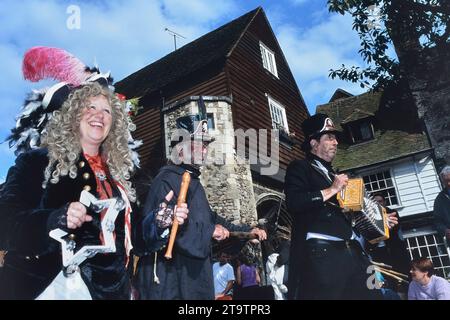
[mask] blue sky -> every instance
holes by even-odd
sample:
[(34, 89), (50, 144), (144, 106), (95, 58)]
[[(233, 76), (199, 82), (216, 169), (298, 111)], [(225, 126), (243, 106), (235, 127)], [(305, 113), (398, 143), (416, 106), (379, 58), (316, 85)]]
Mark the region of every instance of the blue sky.
[[(326, 0), (240, 0), (148, 0), (74, 1), (52, 0), (0, 0), (0, 59), (1, 63), (0, 82), (0, 93), (2, 97), (2, 116), (0, 120), (0, 141), (4, 140), (15, 123), (15, 118), (23, 103), (26, 94), (34, 88), (41, 88), (49, 83), (33, 83), (23, 80), (21, 65), (24, 52), (29, 48), (40, 45), (58, 47), (69, 51), (90, 67), (97, 63), (102, 71), (111, 71), (115, 80), (119, 80), (173, 51), (173, 38), (163, 29), (168, 28), (187, 37), (178, 41), (179, 47), (259, 6), (263, 7), (280, 44), (311, 114), (315, 113), (316, 105), (327, 102), (337, 87), (342, 88), (354, 94), (363, 92), (357, 85), (328, 78), (328, 69), (339, 67), (342, 63), (361, 66), (362, 62), (358, 55), (359, 41), (356, 33), (351, 28), (351, 17), (328, 13)], [(6, 142), (0, 145), (0, 182), (4, 179), (15, 158)], [(69, 29), (66, 24), (71, 14), (66, 12), (71, 4), (80, 8), (80, 29)]]

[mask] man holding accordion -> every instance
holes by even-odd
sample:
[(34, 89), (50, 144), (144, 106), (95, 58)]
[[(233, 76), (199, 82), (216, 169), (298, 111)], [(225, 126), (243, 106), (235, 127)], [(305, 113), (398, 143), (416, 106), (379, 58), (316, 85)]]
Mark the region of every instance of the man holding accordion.
[[(319, 113), (307, 119), (301, 125), (306, 138), (301, 148), (307, 155), (305, 160), (294, 160), (288, 167), (285, 180), (285, 189), (287, 206), (294, 219), (290, 252), (291, 260), (289, 274), (289, 291), (291, 299), (382, 299), (380, 291), (373, 287), (368, 279), (371, 275), (368, 269), (370, 262), (357, 240), (360, 235), (352, 229), (352, 222), (339, 206), (337, 195), (348, 185), (348, 177), (344, 174), (336, 174), (331, 164), (336, 155), (340, 132), (336, 130), (332, 121), (327, 115)], [(398, 221), (391, 221), (392, 225)]]

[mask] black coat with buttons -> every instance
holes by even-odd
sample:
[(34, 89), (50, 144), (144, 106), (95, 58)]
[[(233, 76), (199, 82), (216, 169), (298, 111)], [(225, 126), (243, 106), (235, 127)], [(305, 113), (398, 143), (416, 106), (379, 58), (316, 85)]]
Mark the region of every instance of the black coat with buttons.
[[(82, 155), (78, 161), (78, 173), (75, 179), (65, 176), (56, 184), (48, 183), (47, 187), (43, 189), (44, 171), (48, 163), (47, 151), (43, 148), (22, 154), (17, 157), (15, 165), (9, 169), (7, 178), (0, 192), (0, 250), (7, 250), (4, 265), (0, 270), (0, 299), (34, 299), (48, 286), (62, 268), (62, 261), (60, 244), (49, 236), (49, 231), (55, 228), (65, 228), (67, 208), (71, 202), (78, 202), (83, 189), (89, 191), (97, 197), (94, 173)], [(116, 218), (116, 252), (109, 254), (99, 254), (81, 264), (81, 274), (94, 299), (128, 299), (130, 291), (129, 278), (125, 265), (124, 232), (124, 209)], [(71, 230), (80, 246), (85, 243), (94, 244), (99, 243), (99, 217), (94, 215), (94, 222), (86, 223), (79, 229)], [(114, 196), (119, 196), (119, 192), (115, 187)]]

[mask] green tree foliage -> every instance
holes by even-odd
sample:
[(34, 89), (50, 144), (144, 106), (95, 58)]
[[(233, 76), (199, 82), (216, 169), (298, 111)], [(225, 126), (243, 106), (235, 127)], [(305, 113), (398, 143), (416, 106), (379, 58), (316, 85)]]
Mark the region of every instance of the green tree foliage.
[[(358, 34), (361, 40), (361, 47), (358, 52), (368, 67), (363, 68), (343, 65), (338, 69), (330, 71), (329, 76), (333, 79), (337, 77), (343, 80), (359, 83), (361, 87), (375, 89), (384, 88), (388, 85), (399, 82), (405, 75), (409, 63), (419, 63), (413, 57), (420, 53), (432, 48), (439, 50), (450, 50), (450, 0), (392, 0), (388, 1), (376, 0), (328, 0), (329, 11), (341, 14), (351, 14), (353, 19), (353, 28)], [(388, 50), (394, 46), (397, 57), (388, 54)]]

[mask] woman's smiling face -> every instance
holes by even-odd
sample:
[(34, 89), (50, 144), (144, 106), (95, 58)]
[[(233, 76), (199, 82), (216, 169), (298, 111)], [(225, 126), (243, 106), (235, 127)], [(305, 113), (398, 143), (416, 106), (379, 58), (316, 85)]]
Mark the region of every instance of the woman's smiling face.
[(82, 147), (85, 152), (95, 150), (99, 150), (100, 146), (109, 134), (112, 123), (112, 110), (107, 98), (101, 94), (97, 96), (91, 97), (88, 100), (85, 108), (83, 108), (80, 124), (80, 142)]

